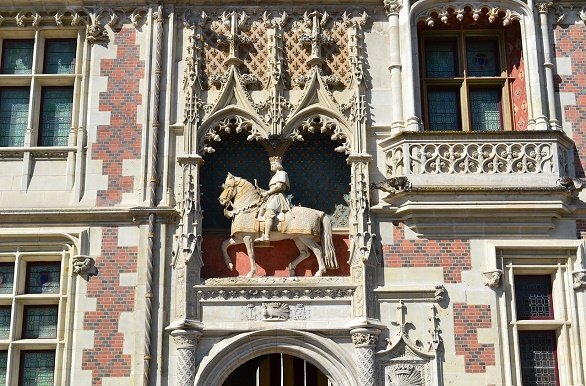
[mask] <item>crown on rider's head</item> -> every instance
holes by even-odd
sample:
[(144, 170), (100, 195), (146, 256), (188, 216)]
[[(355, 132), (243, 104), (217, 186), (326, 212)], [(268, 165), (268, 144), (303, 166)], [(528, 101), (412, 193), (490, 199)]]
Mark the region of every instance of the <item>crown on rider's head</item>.
[(270, 163), (275, 162), (282, 163), (282, 157), (280, 156), (273, 156), (269, 157), (269, 159)]

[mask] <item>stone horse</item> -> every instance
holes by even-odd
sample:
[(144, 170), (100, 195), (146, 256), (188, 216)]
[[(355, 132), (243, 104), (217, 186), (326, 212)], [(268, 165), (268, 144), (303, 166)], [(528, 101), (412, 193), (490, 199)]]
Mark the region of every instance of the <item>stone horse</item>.
[[(271, 231), (270, 240), (274, 241), (292, 239), (301, 253), (288, 266), (290, 276), (294, 276), (296, 266), (310, 256), (309, 248), (314, 253), (320, 266), (314, 276), (322, 276), (327, 269), (336, 269), (338, 265), (333, 244), (331, 218), (324, 213), (314, 209), (293, 205), (292, 210), (280, 216), (278, 226)], [(221, 247), (225, 262), (229, 269), (233, 271), (234, 267), (228, 254), (228, 247), (244, 243), (250, 260), (251, 269), (246, 276), (251, 277), (255, 274), (256, 268), (254, 246), (254, 239), (258, 237), (264, 228), (259, 222), (258, 215), (262, 202), (260, 189), (248, 181), (228, 173), (219, 200), (224, 209), (225, 217), (232, 218), (231, 237), (223, 242)]]

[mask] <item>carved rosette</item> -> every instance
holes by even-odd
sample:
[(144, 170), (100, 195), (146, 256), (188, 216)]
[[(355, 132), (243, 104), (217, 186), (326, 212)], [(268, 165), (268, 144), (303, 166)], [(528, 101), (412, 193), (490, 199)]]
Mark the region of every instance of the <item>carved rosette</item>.
[(192, 386), (194, 383), (196, 372), (196, 350), (199, 339), (202, 333), (200, 331), (178, 330), (171, 331), (171, 334), (177, 347), (177, 377), (176, 386)]
[(501, 279), (503, 274), (503, 271), (499, 269), (495, 270), (489, 271), (482, 273), (482, 277), (484, 284), (492, 289), (495, 289), (499, 287), (501, 283)]

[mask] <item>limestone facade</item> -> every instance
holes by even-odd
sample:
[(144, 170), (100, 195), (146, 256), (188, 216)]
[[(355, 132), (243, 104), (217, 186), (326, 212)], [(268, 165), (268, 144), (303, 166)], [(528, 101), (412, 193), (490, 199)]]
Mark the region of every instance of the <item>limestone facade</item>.
[[(212, 2), (200, 0), (103, 2), (14, 0), (0, 6), (0, 101), (0, 137), (11, 138), (0, 149), (0, 306), (1, 316), (0, 359), (8, 385), (19, 385), (39, 352), (47, 385), (134, 385), (221, 386), (238, 367), (259, 356), (282, 352), (313, 363), (333, 385), (523, 385), (528, 340), (538, 332), (553, 339), (550, 384), (579, 386), (586, 384), (586, 263), (583, 238), (586, 231), (585, 176), (583, 162), (586, 158), (586, 4), (578, 2), (476, 1), (461, 3), (418, 0)], [(269, 170), (268, 156), (283, 156), (283, 166), (303, 171), (290, 184), (310, 193), (325, 181), (346, 194), (336, 202), (320, 197), (334, 223), (334, 241), (339, 267), (317, 278), (313, 255), (291, 272), (286, 268), (298, 253), (293, 243), (271, 243), (272, 248), (256, 248), (259, 270), (249, 278), (246, 251), (232, 245), (228, 255), (235, 271), (228, 271), (219, 246), (229, 236), (227, 227), (209, 225), (221, 211), (217, 198), (222, 188), (211, 182), (228, 168), (249, 165), (251, 182)], [(458, 50), (472, 38), (495, 42), (502, 67), (496, 79), (457, 76), (437, 81), (424, 72), (433, 42), (456, 36)], [(43, 146), (46, 89), (72, 89), (68, 126), (61, 143)], [(430, 95), (440, 89), (457, 90), (462, 131), (434, 131)], [(498, 90), (500, 130), (475, 131), (471, 94), (483, 88)], [(532, 280), (546, 281), (548, 315), (534, 318), (521, 316), (521, 285)], [(49, 45), (67, 40), (75, 47), (70, 71), (48, 70)], [(337, 166), (304, 162), (320, 153), (303, 150), (325, 139), (328, 161), (342, 157), (344, 181), (325, 180)], [(12, 70), (10, 44), (31, 43), (30, 68)], [(53, 330), (45, 332), (28, 319), (42, 310)], [(11, 102), (9, 94), (25, 90), (28, 102)], [(24, 113), (14, 125), (9, 105)], [(38, 293), (30, 287), (33, 279), (43, 281)]]

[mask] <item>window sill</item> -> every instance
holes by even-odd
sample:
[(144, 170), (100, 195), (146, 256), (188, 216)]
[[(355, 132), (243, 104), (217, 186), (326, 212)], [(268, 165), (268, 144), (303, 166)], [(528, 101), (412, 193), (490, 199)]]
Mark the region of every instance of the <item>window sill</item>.
[(61, 146), (45, 146), (43, 147), (39, 146), (37, 147), (0, 147), (0, 159), (20, 159), (24, 158), (25, 154), (30, 154), (31, 158), (42, 159), (66, 159), (70, 153), (75, 153), (78, 151), (77, 147)]

